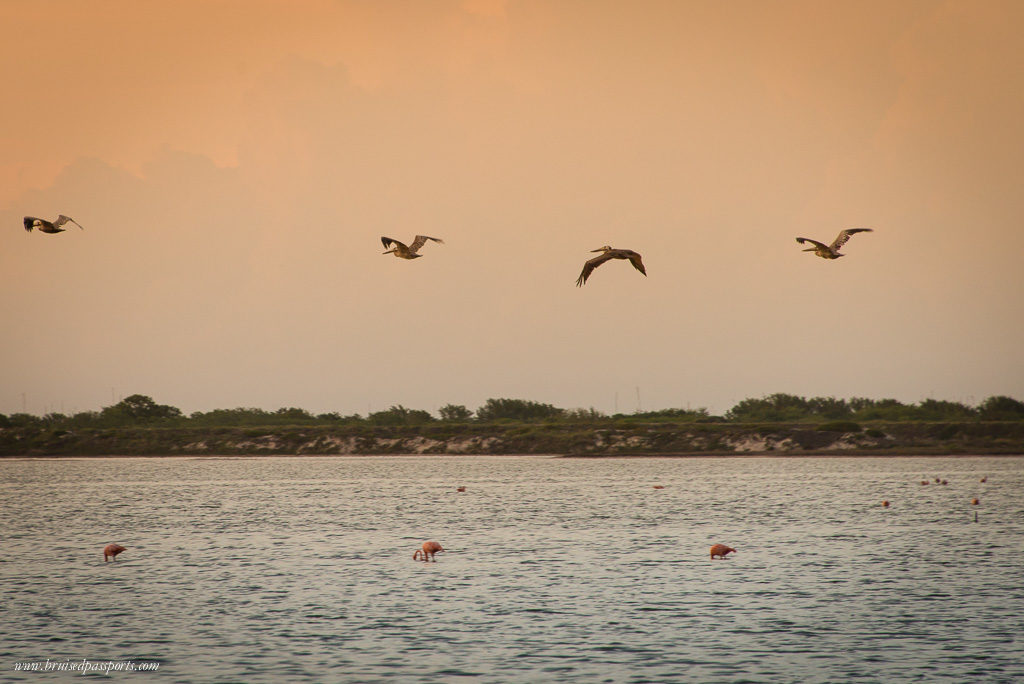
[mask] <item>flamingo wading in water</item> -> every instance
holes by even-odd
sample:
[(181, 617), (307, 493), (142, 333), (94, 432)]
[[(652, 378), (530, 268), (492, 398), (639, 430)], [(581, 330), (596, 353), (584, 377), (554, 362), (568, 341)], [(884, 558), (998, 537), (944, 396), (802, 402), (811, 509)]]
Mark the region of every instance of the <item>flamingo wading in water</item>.
[(104, 561), (108, 562), (108, 556), (116, 561), (116, 556), (127, 549), (126, 548), (116, 543), (112, 543), (103, 548), (104, 557)]
[(414, 560), (422, 559), (425, 562), (429, 560), (433, 561), (435, 553), (445, 551), (439, 542), (433, 541), (426, 541), (422, 544), (422, 548), (415, 551), (413, 555)]
[(715, 559), (716, 556), (722, 559), (725, 559), (728, 553), (735, 553), (736, 550), (724, 544), (715, 544), (710, 549), (710, 555), (711, 559)]

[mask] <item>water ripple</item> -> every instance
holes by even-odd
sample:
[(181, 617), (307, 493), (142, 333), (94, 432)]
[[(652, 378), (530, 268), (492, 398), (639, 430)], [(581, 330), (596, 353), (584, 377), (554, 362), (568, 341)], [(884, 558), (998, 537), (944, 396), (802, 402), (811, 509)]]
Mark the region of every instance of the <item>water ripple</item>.
[[(1018, 608), (1024, 600), (1024, 458), (1004, 458), (551, 460), (534, 458), (290, 458), (34, 460), (0, 461), (0, 521), (6, 554), (0, 560), (0, 599), (5, 619), (0, 645), (5, 676), (16, 682), (34, 678), (13, 671), (13, 662), (52, 658), (158, 661), (168, 681), (338, 681), (369, 682), (463, 680), (478, 682), (1011, 681), (1024, 679), (1023, 619)], [(434, 563), (413, 562), (410, 555), (424, 539), (437, 539), (447, 548)], [(710, 561), (707, 548), (718, 541), (739, 549), (725, 561)], [(116, 562), (103, 563), (101, 548), (112, 540), (129, 548)], [(918, 482), (942, 475), (948, 487), (921, 487)]]

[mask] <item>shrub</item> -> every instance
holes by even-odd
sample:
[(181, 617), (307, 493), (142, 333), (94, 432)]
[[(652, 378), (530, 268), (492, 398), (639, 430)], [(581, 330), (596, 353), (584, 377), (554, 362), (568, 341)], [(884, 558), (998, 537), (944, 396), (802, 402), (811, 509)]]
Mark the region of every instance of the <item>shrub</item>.
[(531, 401), (512, 399), (492, 399), (487, 400), (484, 405), (477, 410), (477, 419), (484, 422), (503, 419), (522, 420), (538, 420), (558, 418), (564, 416), (564, 410), (551, 405)]
[(797, 421), (811, 414), (810, 406), (805, 398), (782, 393), (777, 393), (761, 399), (745, 399), (725, 413), (725, 417), (731, 421), (752, 423), (761, 422), (776, 422)]
[(138, 394), (133, 394), (115, 405), (104, 408), (101, 413), (101, 417), (116, 424), (129, 424), (148, 423), (181, 417), (182, 413), (178, 408), (166, 405), (159, 405), (150, 397)]
[(979, 416), (984, 420), (1020, 420), (1024, 419), (1024, 403), (1007, 396), (992, 396), (982, 402), (978, 409)]
[(471, 419), (473, 415), (472, 411), (468, 410), (464, 405), (459, 405), (447, 404), (439, 409), (439, 413), (441, 420), (448, 421), (466, 421)]
[(392, 407), (386, 411), (372, 413), (368, 416), (367, 421), (374, 425), (414, 425), (432, 422), (434, 419), (429, 412), (421, 410), (408, 409), (403, 406), (399, 405)]
[(926, 421), (950, 421), (974, 418), (976, 414), (975, 410), (963, 404), (956, 402), (927, 399), (919, 403), (914, 412), (916, 419)]

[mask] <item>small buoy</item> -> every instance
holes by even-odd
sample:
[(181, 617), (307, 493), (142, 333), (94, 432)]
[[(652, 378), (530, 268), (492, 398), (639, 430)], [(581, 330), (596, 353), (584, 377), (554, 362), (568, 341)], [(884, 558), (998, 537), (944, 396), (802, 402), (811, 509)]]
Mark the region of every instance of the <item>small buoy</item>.
[(929, 483), (929, 481), (925, 480), (923, 480), (919, 483), (923, 486), (928, 485)]
[(456, 491), (459, 492), (464, 492), (466, 491), (466, 487), (464, 486), (459, 486)]
[(973, 504), (971, 505), (979, 505), (979, 499), (977, 498), (973, 498), (971, 503)]
[(112, 558), (116, 561), (116, 556), (120, 553), (126, 550), (126, 548), (115, 543), (111, 543), (104, 547), (103, 551), (104, 557), (104, 561), (107, 562), (108, 556)]
[(942, 485), (946, 485), (948, 484), (947, 480), (943, 479), (941, 482)]
[(936, 477), (934, 481), (936, 482), (934, 483), (939, 483), (941, 482), (940, 478)]
[(985, 483), (987, 481), (987, 477), (982, 477), (980, 480), (981, 483)]
[(889, 507), (890, 504), (888, 500), (883, 500), (882, 505), (884, 507)]
[(664, 489), (664, 486), (662, 485), (653, 485), (653, 488), (656, 489)]

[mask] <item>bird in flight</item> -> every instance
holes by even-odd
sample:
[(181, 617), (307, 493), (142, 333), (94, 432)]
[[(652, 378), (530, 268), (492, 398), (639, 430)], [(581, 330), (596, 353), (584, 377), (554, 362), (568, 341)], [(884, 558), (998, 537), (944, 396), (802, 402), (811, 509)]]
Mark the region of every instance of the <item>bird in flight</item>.
[(591, 252), (604, 252), (599, 256), (591, 259), (585, 262), (581, 273), (576, 282), (577, 287), (583, 286), (594, 269), (607, 261), (611, 259), (628, 259), (636, 269), (646, 276), (646, 271), (642, 262), (640, 254), (634, 251), (626, 249), (615, 249), (606, 245)]
[(871, 228), (855, 228), (842, 230), (830, 246), (814, 240), (801, 237), (796, 238), (798, 243), (803, 244), (809, 242), (815, 246), (802, 251), (812, 251), (818, 256), (827, 259), (836, 259), (844, 255), (838, 251), (850, 238), (854, 234), (862, 232), (872, 232)]
[(35, 217), (26, 216), (23, 220), (24, 226), (27, 231), (31, 232), (34, 228), (39, 230), (40, 232), (53, 234), (65, 231), (65, 228), (61, 227), (68, 222), (73, 223), (83, 230), (82, 226), (66, 215), (60, 214), (56, 220), (52, 222)]
[(388, 249), (383, 254), (393, 253), (397, 258), (410, 259), (414, 259), (423, 256), (417, 253), (420, 248), (429, 240), (443, 244), (443, 240), (432, 237), (420, 235), (416, 235), (412, 244), (408, 246), (401, 242), (388, 237), (381, 236), (382, 245)]

